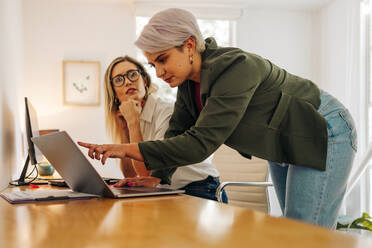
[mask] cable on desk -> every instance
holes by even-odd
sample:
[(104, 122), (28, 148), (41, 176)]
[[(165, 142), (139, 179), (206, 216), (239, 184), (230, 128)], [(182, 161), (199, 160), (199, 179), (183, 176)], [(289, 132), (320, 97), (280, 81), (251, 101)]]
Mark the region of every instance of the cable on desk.
[[(34, 167), (30, 173), (26, 176), (25, 175), (25, 180), (30, 178), (31, 176), (34, 172), (36, 169), (36, 176), (29, 181), (27, 182), (25, 181), (23, 185), (27, 185), (31, 183), (37, 179), (39, 174), (38, 171), (37, 165), (34, 165)], [(9, 181), (9, 185), (16, 186), (20, 186), (20, 184), (18, 184), (18, 180), (18, 179), (14, 180), (13, 179), (10, 183)], [(17, 183), (15, 183), (16, 181)]]

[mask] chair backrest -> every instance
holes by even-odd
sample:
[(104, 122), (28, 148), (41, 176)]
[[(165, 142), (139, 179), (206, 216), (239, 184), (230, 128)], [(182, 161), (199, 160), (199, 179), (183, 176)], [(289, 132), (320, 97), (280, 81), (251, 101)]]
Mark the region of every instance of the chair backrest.
[[(223, 144), (215, 153), (213, 161), (220, 173), (220, 178), (221, 182), (233, 181), (252, 182), (266, 182), (268, 177), (268, 165), (266, 161), (252, 156), (252, 160), (243, 157), (236, 151)], [(269, 212), (269, 205), (267, 187), (241, 186), (232, 186), (225, 188), (228, 198), (229, 204), (245, 207), (267, 213)]]

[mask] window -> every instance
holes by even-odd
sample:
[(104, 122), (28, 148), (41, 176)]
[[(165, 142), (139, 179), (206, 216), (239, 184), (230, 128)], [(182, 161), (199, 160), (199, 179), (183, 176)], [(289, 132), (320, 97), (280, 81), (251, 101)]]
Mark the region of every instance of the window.
[[(212, 36), (216, 39), (218, 46), (233, 46), (235, 42), (235, 22), (228, 20), (197, 19), (198, 23), (201, 30), (203, 37), (207, 38)], [(140, 62), (144, 64), (146, 69), (151, 76), (152, 82), (158, 90), (153, 94), (165, 101), (170, 102), (174, 102), (176, 99), (177, 88), (171, 88), (164, 82), (160, 79), (156, 77), (156, 73), (154, 69), (149, 66), (145, 57), (141, 51), (137, 48), (137, 58)], [(136, 19), (136, 37), (138, 37), (143, 28), (148, 22), (150, 18), (137, 16)]]

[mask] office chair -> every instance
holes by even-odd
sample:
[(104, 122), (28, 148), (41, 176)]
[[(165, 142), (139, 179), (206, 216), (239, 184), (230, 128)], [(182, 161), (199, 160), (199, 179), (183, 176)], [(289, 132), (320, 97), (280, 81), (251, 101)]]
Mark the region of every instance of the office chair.
[(270, 211), (270, 205), (268, 197), (267, 187), (273, 185), (272, 183), (267, 181), (268, 177), (268, 166), (267, 161), (254, 157), (250, 160), (243, 157), (239, 153), (223, 144), (216, 152), (214, 156), (213, 161), (220, 173), (221, 185), (217, 188), (216, 195), (217, 199), (221, 202), (222, 190), (225, 189), (228, 199), (228, 204), (245, 207), (267, 213)]

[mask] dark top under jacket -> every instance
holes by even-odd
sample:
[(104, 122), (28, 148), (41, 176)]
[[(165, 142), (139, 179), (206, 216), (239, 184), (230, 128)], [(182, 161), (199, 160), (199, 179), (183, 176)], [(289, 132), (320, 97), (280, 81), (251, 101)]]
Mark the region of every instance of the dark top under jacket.
[(141, 142), (139, 148), (144, 158), (147, 169), (154, 170), (152, 175), (161, 178), (163, 183), (168, 183), (176, 167), (200, 162), (215, 152), (221, 144), (225, 144), (247, 157), (251, 155), (274, 162), (282, 162), (325, 170), (328, 139), (326, 121), (317, 111), (320, 104), (320, 90), (313, 82), (291, 74), (258, 55), (248, 53), (237, 48), (225, 47), (218, 47), (213, 38), (207, 38), (206, 43), (206, 49), (202, 54), (202, 63), (200, 83), (200, 89), (201, 101), (204, 107), (200, 114), (194, 100), (194, 82), (187, 80), (179, 86), (174, 111), (164, 140)]

